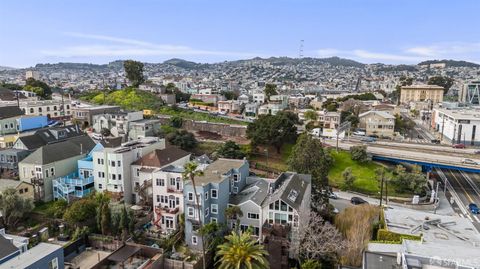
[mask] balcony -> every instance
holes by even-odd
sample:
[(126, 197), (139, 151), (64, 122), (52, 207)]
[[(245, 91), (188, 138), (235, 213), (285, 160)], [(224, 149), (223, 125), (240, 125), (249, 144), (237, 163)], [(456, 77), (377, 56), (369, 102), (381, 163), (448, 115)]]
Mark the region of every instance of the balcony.
[(175, 188), (171, 187), (167, 187), (167, 193), (176, 193), (183, 194), (183, 190), (178, 190)]
[(173, 214), (177, 214), (179, 211), (179, 207), (172, 208), (166, 207), (161, 207), (157, 206), (156, 209), (161, 211), (162, 213)]

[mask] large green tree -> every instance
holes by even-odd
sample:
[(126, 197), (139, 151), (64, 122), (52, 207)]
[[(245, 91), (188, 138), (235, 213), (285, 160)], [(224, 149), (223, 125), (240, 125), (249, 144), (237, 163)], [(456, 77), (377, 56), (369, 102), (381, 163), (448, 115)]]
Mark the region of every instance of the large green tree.
[(268, 253), (264, 248), (262, 244), (258, 244), (251, 236), (251, 234), (247, 232), (243, 233), (238, 233), (232, 232), (231, 234), (225, 237), (226, 241), (225, 243), (218, 246), (218, 249), (216, 254), (218, 269), (265, 269), (269, 268), (269, 264), (267, 258)]
[(18, 223), (21, 220), (30, 212), (33, 210), (34, 206), (32, 199), (24, 198), (18, 195), (17, 190), (13, 188), (8, 188), (1, 193), (0, 194), (0, 213), (2, 214), (3, 218), (4, 225), (7, 227), (15, 227)]
[(243, 152), (238, 144), (233, 141), (229, 140), (223, 144), (222, 145), (216, 152), (218, 156), (222, 158), (237, 159), (241, 159), (245, 157), (245, 153)]
[(97, 208), (98, 204), (95, 200), (89, 197), (90, 198), (81, 199), (73, 202), (70, 206), (65, 212), (63, 217), (66, 222), (75, 227), (90, 226), (94, 226), (96, 221), (97, 212)]
[(281, 146), (286, 143), (294, 142), (297, 136), (297, 129), (295, 125), (298, 124), (298, 118), (296, 114), (287, 111), (283, 111), (273, 115), (260, 115), (257, 120), (249, 124), (247, 128), (247, 138), (251, 139), (251, 144), (255, 147), (259, 145), (270, 146), (274, 146), (278, 152), (280, 152)]
[(309, 133), (304, 133), (299, 136), (290, 156), (288, 160), (289, 169), (299, 173), (308, 174), (312, 175), (312, 208), (319, 210), (321, 206), (328, 202), (328, 197), (326, 197), (325, 192), (328, 188), (328, 173), (333, 161), (332, 157), (328, 151), (324, 149), (320, 140), (313, 138)]
[(439, 76), (434, 76), (429, 78), (427, 84), (430, 85), (435, 85), (440, 86), (444, 88), (444, 93), (447, 93), (449, 89), (450, 89), (454, 82), (454, 79), (451, 78), (446, 76), (441, 76), (441, 75)]
[(277, 91), (277, 85), (273, 84), (266, 84), (265, 87), (264, 91), (267, 103), (268, 102), (270, 101), (270, 96), (278, 94)]
[(197, 141), (192, 133), (189, 132), (185, 130), (176, 130), (176, 131), (167, 135), (167, 139), (170, 144), (175, 145), (179, 147), (184, 150), (189, 150), (193, 149), (197, 145)]
[[(44, 99), (50, 99), (52, 94), (52, 91), (50, 86), (44, 82), (39, 80), (35, 80), (34, 78), (28, 78), (25, 85), (24, 90), (31, 91), (37, 93), (37, 95)], [(44, 91), (39, 90), (40, 87)]]
[(124, 68), (126, 75), (127, 79), (131, 82), (134, 87), (137, 87), (145, 81), (145, 76), (144, 78), (143, 71), (144, 65), (142, 62), (131, 60), (125, 60), (123, 66), (124, 64)]

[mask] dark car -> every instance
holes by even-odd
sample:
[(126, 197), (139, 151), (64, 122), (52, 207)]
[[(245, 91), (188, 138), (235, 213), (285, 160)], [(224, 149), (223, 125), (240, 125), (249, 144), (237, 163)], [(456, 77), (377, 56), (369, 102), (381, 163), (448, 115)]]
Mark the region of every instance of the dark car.
[(368, 202), (363, 199), (359, 197), (352, 197), (351, 199), (351, 203), (355, 205), (364, 204), (368, 204)]
[(369, 137), (377, 139), (380, 137), (378, 135), (372, 134), (373, 135), (369, 135)]
[(440, 144), (440, 140), (438, 139), (433, 139), (432, 138), (431, 143), (436, 144)]
[(455, 144), (451, 147), (455, 148), (460, 149), (465, 149), (466, 145), (465, 147), (465, 144), (460, 143), (459, 144)]
[(479, 214), (480, 210), (476, 204), (472, 203), (468, 205), (468, 207), (471, 213), (474, 214)]

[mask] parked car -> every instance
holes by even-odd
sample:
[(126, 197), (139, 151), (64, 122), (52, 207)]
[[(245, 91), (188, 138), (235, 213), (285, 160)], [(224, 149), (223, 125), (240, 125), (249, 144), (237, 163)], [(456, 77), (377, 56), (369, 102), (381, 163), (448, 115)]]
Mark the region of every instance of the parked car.
[(380, 137), (378, 135), (372, 134), (373, 135), (369, 135), (369, 137), (377, 139)]
[(362, 131), (355, 131), (354, 130), (353, 135), (361, 136), (365, 136), (366, 134), (366, 132)]
[(453, 148), (462, 149), (466, 148), (465, 144), (459, 143), (460, 144), (455, 144), (452, 146)]
[(476, 150), (475, 149), (474, 154), (480, 154), (480, 150)]
[(364, 204), (368, 204), (368, 202), (363, 199), (359, 197), (352, 197), (351, 199), (351, 203), (355, 205)]
[(431, 143), (436, 144), (440, 144), (440, 140), (438, 139), (433, 139), (432, 138)]
[(372, 137), (365, 137), (360, 140), (363, 142), (375, 142), (376, 140), (376, 138)]
[(463, 165), (464, 164), (477, 165), (479, 164), (479, 163), (471, 159), (468, 159), (466, 158), (462, 160)]
[(338, 199), (337, 193), (336, 195), (334, 192), (325, 190), (322, 190), (323, 195), (324, 194), (327, 193), (329, 198), (332, 199)]
[(480, 209), (479, 208), (475, 203), (470, 203), (468, 207), (470, 212), (473, 214), (478, 214), (480, 213)]

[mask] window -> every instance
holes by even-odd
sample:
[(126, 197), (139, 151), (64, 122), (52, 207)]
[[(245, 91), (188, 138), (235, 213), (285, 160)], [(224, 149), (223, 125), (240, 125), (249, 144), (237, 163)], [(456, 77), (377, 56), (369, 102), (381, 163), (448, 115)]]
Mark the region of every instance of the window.
[(209, 214), (209, 208), (206, 208), (205, 211), (205, 216), (208, 216)]
[(234, 181), (237, 182), (239, 181), (239, 177), (238, 174), (234, 174), (233, 177)]
[(98, 160), (98, 164), (104, 165), (102, 164), (104, 164), (104, 160), (100, 158)]
[(48, 263), (48, 269), (57, 269), (59, 268), (58, 263), (58, 259), (57, 257), (53, 259)]
[(118, 180), (122, 180), (122, 175), (120, 174), (118, 174), (118, 178), (117, 176)]
[(247, 216), (249, 219), (259, 219), (259, 214), (257, 213), (248, 213)]
[(116, 174), (111, 174), (111, 178), (112, 180), (116, 180)]
[(217, 214), (218, 212), (218, 205), (216, 204), (211, 204), (211, 213), (213, 214)]
[(206, 193), (205, 191), (205, 200), (208, 200), (209, 196), (208, 194), (209, 194), (208, 190)]
[(218, 223), (217, 218), (211, 217), (210, 220), (211, 218), (211, 222), (213, 222), (217, 223), (217, 221)]
[(177, 206), (180, 205), (180, 201), (179, 197), (176, 197), (175, 201), (176, 199), (176, 204)]
[(115, 167), (115, 161), (111, 161), (111, 166), (114, 167)]
[(217, 194), (218, 196), (217, 192), (217, 189), (212, 189), (211, 192), (211, 198), (213, 199), (217, 199), (218, 198)]
[(114, 185), (114, 189), (118, 189), (118, 185)]
[(160, 195), (156, 195), (156, 199), (159, 204), (160, 202)]
[(192, 236), (192, 243), (193, 245), (197, 245), (198, 243), (198, 241), (197, 236)]
[(175, 178), (170, 178), (170, 184), (171, 186), (175, 186), (175, 181), (176, 183)]
[(103, 187), (103, 185), (102, 184), (98, 184), (98, 189), (102, 189)]
[(194, 208), (192, 207), (188, 207), (188, 211), (186, 212), (188, 212), (188, 216), (190, 217), (194, 217)]
[(120, 167), (121, 165), (121, 161), (117, 161), (117, 166)]
[(233, 193), (238, 193), (238, 187), (233, 187)]
[(193, 198), (194, 196), (192, 192), (189, 192), (188, 195), (188, 201), (193, 201), (194, 199)]
[(159, 186), (164, 186), (164, 179), (157, 178), (156, 181), (156, 185)]
[(50, 169), (52, 177), (53, 176), (55, 175), (55, 171), (53, 167), (51, 168)]

